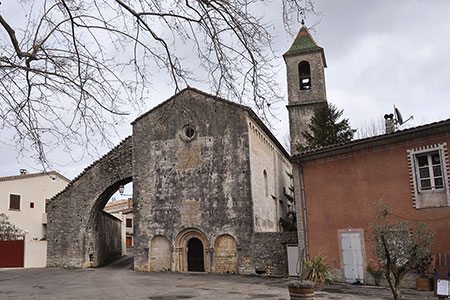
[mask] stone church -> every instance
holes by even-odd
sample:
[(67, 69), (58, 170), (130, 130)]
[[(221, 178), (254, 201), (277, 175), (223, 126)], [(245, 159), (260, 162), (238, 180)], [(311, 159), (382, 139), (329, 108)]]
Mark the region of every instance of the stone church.
[[(139, 117), (132, 123), (133, 133), (120, 144), (84, 170), (66, 189), (51, 200), (48, 213), (48, 253), (47, 266), (52, 267), (90, 267), (104, 264), (120, 255), (114, 236), (116, 229), (109, 226), (102, 212), (104, 206), (120, 185), (133, 181), (134, 237), (134, 270), (153, 271), (198, 271), (224, 273), (287, 275), (287, 244), (297, 244), (297, 231), (285, 232), (279, 222), (294, 210), (292, 167), (289, 154), (250, 108), (191, 88), (187, 88)], [(304, 129), (316, 104), (325, 101), (325, 93), (323, 69), (326, 65), (323, 50), (314, 43), (306, 28), (302, 27), (292, 46), (284, 55), (287, 67), (290, 126), (293, 145), (302, 138), (298, 132)], [(300, 217), (298, 221), (301, 230), (303, 222)], [(300, 246), (304, 238), (300, 235)]]

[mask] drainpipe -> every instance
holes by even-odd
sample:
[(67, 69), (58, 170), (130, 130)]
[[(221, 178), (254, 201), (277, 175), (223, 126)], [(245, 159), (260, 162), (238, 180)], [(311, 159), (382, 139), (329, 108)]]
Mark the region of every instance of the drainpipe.
[(307, 213), (306, 204), (305, 189), (304, 180), (303, 167), (301, 163), (299, 163), (300, 169), (301, 192), (302, 198), (303, 217), (304, 233), (305, 243), (306, 257), (309, 258), (309, 249), (308, 230)]

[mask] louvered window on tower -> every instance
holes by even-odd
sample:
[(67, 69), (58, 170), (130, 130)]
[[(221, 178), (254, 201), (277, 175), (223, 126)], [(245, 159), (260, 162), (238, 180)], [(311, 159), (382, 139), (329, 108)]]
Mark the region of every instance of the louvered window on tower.
[(311, 78), (310, 65), (307, 61), (303, 61), (299, 63), (298, 67), (300, 84), (300, 90), (307, 90), (311, 89)]

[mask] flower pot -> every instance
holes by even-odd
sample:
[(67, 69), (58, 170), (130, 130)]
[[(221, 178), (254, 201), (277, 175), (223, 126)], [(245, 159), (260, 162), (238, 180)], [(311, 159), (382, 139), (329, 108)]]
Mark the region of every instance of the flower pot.
[(417, 290), (428, 291), (432, 291), (433, 289), (433, 280), (430, 278), (424, 278), (420, 277), (422, 278), (416, 278), (416, 288)]
[(313, 299), (314, 297), (314, 289), (312, 288), (301, 288), (289, 287), (289, 291), (290, 297), (291, 300), (308, 299)]

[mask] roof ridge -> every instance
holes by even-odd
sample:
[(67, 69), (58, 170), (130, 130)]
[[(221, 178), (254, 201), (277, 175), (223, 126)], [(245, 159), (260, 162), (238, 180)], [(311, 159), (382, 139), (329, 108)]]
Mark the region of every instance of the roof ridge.
[(379, 139), (383, 139), (392, 137), (399, 136), (423, 130), (431, 129), (435, 127), (450, 125), (450, 118), (447, 119), (430, 123), (407, 128), (389, 133), (382, 134), (364, 138), (353, 140), (348, 142), (330, 145), (322, 147), (316, 149), (308, 150), (301, 152), (297, 154), (292, 157), (294, 159), (299, 158), (303, 156), (310, 155), (320, 152), (332, 151), (338, 148), (351, 146), (355, 144), (361, 144), (370, 142)]
[(203, 91), (193, 87), (187, 86), (187, 87), (181, 90), (167, 99), (157, 105), (146, 112), (139, 116), (132, 122), (131, 121), (132, 126), (134, 124), (141, 119), (174, 99), (183, 93), (191, 91), (202, 95), (216, 99), (229, 104), (234, 105), (241, 108), (246, 110), (251, 109), (250, 107), (230, 100), (225, 99), (217, 95), (214, 95)]
[(283, 56), (288, 55), (306, 52), (318, 50), (323, 50), (323, 48), (318, 45), (310, 33), (306, 26), (303, 25), (300, 29), (290, 47), (283, 55)]
[(56, 171), (47, 171), (49, 172), (44, 171), (44, 172), (33, 173), (27, 174), (12, 175), (10, 176), (0, 177), (0, 182), (6, 181), (10, 181), (24, 179), (38, 177), (43, 176), (47, 176), (54, 175), (59, 177), (64, 180), (68, 182), (72, 181), (71, 180)]
[(219, 96), (208, 93), (193, 87), (188, 86), (179, 92), (148, 111), (133, 121), (132, 124), (133, 124), (145, 116), (151, 113), (165, 104), (172, 100), (179, 95), (184, 92), (189, 91), (223, 102), (227, 104), (235, 106), (246, 111), (252, 119), (254, 119), (261, 128), (264, 131), (283, 153), (290, 160), (290, 154), (286, 150), (281, 144), (272, 132), (267, 127), (264, 123), (253, 110), (251, 107), (223, 98)]

